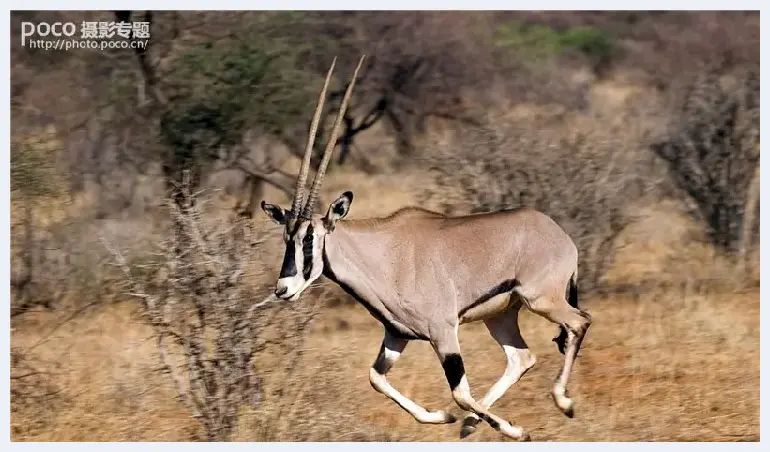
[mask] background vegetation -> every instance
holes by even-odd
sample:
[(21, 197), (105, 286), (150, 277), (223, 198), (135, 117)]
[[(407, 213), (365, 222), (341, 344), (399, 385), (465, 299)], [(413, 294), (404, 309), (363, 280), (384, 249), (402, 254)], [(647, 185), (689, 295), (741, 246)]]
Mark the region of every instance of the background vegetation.
[[(562, 418), (546, 398), (561, 358), (550, 340), (556, 330), (530, 315), (522, 315), (522, 328), (540, 363), (496, 405), (496, 411), (530, 428), (535, 440), (759, 440), (759, 13), (750, 12), (316, 12), (26, 12), (11, 14), (12, 34), (18, 37), (22, 21), (149, 21), (152, 35), (146, 48), (57, 52), (25, 48), (11, 39), (11, 197), (12, 439), (17, 440), (356, 440), (458, 440), (459, 426), (422, 426), (369, 387), (366, 375), (382, 340), (377, 322), (324, 279), (293, 305), (268, 302), (282, 255), (280, 233), (257, 211), (260, 200), (288, 203), (315, 99), (332, 58), (338, 57), (319, 136), (327, 135), (358, 56), (367, 54), (321, 196), (326, 203), (348, 188), (355, 192), (354, 218), (383, 215), (414, 203), (452, 215), (531, 206), (549, 214), (567, 230), (580, 248), (581, 297), (596, 320), (576, 366), (572, 389), (580, 412), (574, 420)], [(429, 345), (415, 343), (394, 372), (394, 386), (428, 406), (457, 412)], [(474, 392), (484, 391), (502, 372), (505, 360), (481, 325), (470, 325), (460, 330)], [(486, 427), (467, 441), (501, 440)]]

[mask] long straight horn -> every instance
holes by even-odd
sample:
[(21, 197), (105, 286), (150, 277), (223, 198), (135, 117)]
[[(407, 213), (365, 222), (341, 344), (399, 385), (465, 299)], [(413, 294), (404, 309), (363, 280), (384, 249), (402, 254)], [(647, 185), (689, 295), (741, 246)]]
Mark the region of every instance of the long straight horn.
[(335, 56), (327, 73), (324, 85), (319, 97), (311, 124), (301, 167), (297, 180), (295, 194), (292, 203), (292, 217), (296, 218), (304, 202), (304, 195), (315, 139), (329, 84), (336, 62)]
[(302, 214), (302, 218), (310, 219), (312, 215), (317, 197), (324, 178), (327, 167), (336, 144), (337, 139), (342, 120), (344, 116), (360, 69), (366, 56), (362, 55), (346, 91), (331, 134), (327, 143), (322, 160), (317, 171), (311, 188), (309, 197), (304, 207)]

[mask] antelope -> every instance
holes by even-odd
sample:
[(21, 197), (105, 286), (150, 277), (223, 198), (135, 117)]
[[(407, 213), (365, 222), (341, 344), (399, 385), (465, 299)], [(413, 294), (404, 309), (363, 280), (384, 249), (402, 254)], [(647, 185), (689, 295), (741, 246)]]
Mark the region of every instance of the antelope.
[[(369, 374), (372, 387), (392, 400), (422, 424), (456, 423), (456, 417), (446, 411), (428, 411), (396, 390), (385, 377), (411, 340), (428, 341), (439, 358), (454, 401), (466, 414), (460, 430), (461, 439), (474, 432), (482, 420), (507, 437), (525, 442), (531, 437), (524, 429), (491, 412), (490, 407), (535, 364), (536, 358), (521, 335), (517, 319), (522, 306), (558, 325), (561, 333), (554, 339), (565, 360), (550, 392), (557, 407), (568, 417), (573, 417), (573, 401), (568, 397), (566, 386), (576, 357), (591, 322), (591, 315), (578, 308), (578, 250), (568, 234), (547, 215), (528, 208), (452, 217), (415, 207), (401, 209), (385, 218), (346, 220), (354, 195), (348, 190), (330, 204), (325, 215), (314, 214), (314, 207), (364, 55), (362, 56), (347, 89), (308, 197), (304, 199), (312, 149), (325, 96), (337, 58), (331, 64), (315, 109), (290, 211), (264, 201), (260, 205), (268, 217), (284, 228), (285, 253), (274, 293), (280, 299), (295, 302), (310, 284), (323, 274), (363, 305), (384, 327), (384, 339)], [(457, 330), (461, 324), (482, 320), (508, 359), (504, 373), (479, 402), (472, 397), (460, 350)]]

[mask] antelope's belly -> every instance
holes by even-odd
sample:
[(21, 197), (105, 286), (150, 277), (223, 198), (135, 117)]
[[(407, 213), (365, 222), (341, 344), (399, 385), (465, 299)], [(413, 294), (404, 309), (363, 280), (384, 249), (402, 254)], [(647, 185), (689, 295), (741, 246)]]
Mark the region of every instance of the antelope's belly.
[(495, 317), (503, 313), (510, 307), (512, 300), (510, 292), (506, 292), (495, 296), (478, 305), (472, 307), (463, 312), (459, 319), (461, 324), (484, 320), (488, 318)]

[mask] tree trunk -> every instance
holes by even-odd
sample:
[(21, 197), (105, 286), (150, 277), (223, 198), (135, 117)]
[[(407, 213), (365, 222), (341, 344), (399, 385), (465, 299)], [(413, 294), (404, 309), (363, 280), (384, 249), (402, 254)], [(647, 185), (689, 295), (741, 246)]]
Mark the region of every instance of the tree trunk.
[(250, 186), (249, 201), (246, 209), (246, 213), (249, 218), (253, 218), (257, 213), (264, 195), (264, 186), (265, 182), (254, 176), (250, 176)]
[(748, 252), (751, 246), (752, 242), (754, 226), (759, 205), (760, 191), (760, 168), (758, 164), (755, 171), (748, 189), (746, 200), (744, 207), (743, 221), (741, 233), (741, 239), (739, 251), (739, 263), (741, 274), (745, 275), (747, 267)]
[(24, 232), (24, 242), (22, 252), (23, 274), (16, 285), (18, 302), (13, 304), (12, 316), (24, 313), (31, 303), (30, 288), (32, 284), (34, 271), (34, 215), (32, 202), (24, 198), (24, 218), (23, 222)]

